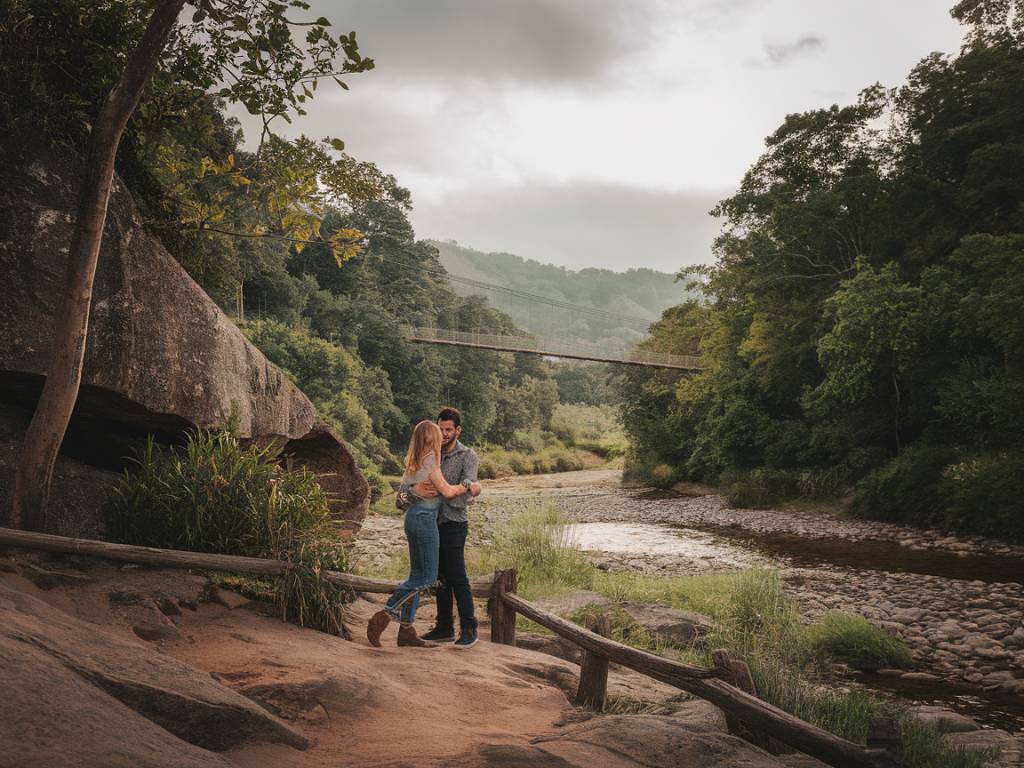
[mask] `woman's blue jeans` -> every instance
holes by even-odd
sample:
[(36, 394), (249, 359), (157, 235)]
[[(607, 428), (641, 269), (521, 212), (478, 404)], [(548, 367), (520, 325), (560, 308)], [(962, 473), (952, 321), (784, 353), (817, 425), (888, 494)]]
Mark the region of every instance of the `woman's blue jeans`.
[(437, 517), (442, 498), (437, 498), (419, 501), (406, 511), (404, 526), (409, 548), (410, 572), (408, 578), (391, 595), (385, 609), (391, 617), (403, 623), (412, 623), (418, 606), (420, 593), (434, 585), (438, 577), (439, 539)]

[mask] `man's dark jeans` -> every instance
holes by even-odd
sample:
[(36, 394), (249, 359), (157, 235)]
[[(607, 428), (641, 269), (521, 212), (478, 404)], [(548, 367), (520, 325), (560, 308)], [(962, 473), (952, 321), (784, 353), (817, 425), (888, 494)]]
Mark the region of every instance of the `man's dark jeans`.
[(439, 524), (440, 542), (440, 551), (438, 577), (445, 585), (437, 592), (437, 628), (454, 630), (453, 601), (457, 602), (461, 629), (477, 629), (477, 623), (474, 613), (474, 605), (470, 585), (465, 566), (465, 545), (468, 533), (468, 523), (450, 521)]

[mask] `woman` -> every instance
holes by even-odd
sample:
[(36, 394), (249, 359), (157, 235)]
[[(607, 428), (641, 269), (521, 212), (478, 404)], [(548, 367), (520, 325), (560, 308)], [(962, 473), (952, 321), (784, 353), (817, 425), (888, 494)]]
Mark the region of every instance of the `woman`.
[(405, 473), (401, 481), (412, 486), (428, 479), (441, 494), (431, 499), (419, 499), (406, 511), (404, 527), (409, 547), (410, 575), (392, 594), (385, 608), (372, 616), (367, 627), (367, 637), (371, 645), (380, 647), (380, 636), (392, 619), (400, 622), (397, 644), (401, 646), (413, 646), (424, 647), (429, 645), (418, 637), (412, 624), (418, 605), (420, 593), (435, 586), (438, 572), (439, 540), (437, 514), (443, 498), (452, 498), (469, 492), (468, 484), (453, 486), (446, 482), (440, 469), (442, 437), (440, 429), (434, 422), (421, 421), (414, 429), (405, 460)]

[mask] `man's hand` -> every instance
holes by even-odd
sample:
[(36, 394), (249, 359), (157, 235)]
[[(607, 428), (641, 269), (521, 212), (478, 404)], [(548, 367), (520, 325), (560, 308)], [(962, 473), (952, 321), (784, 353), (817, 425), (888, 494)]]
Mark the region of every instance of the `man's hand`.
[(424, 499), (436, 497), (438, 492), (434, 485), (428, 480), (416, 484), (418, 485), (414, 486), (414, 491), (419, 497)]
[(482, 491), (482, 487), (480, 483), (476, 481), (473, 481), (470, 486), (469, 492), (471, 496), (475, 497), (479, 496)]

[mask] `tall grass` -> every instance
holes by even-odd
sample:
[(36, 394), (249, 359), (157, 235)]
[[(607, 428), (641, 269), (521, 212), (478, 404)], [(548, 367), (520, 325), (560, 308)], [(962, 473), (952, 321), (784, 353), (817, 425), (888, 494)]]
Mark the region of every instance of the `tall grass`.
[(594, 568), (586, 559), (579, 547), (572, 526), (564, 524), (557, 507), (551, 503), (525, 510), (495, 529), (490, 546), (476, 551), (470, 565), (476, 573), (488, 573), (498, 569), (516, 568), (519, 576), (520, 592), (528, 598), (561, 592), (572, 588), (589, 589), (592, 583)]
[(279, 451), (271, 446), (243, 446), (228, 432), (200, 430), (188, 434), (184, 447), (161, 447), (150, 438), (136, 459), (137, 471), (126, 473), (109, 498), (106, 506), (113, 535), (122, 542), (149, 546), (285, 560), (292, 564), (287, 574), (275, 580), (272, 587), (285, 619), (339, 635), (342, 630), (342, 607), (348, 596), (347, 591), (324, 580), (323, 570), (347, 571), (346, 555), (334, 533), (327, 498), (312, 473), (279, 464)]

